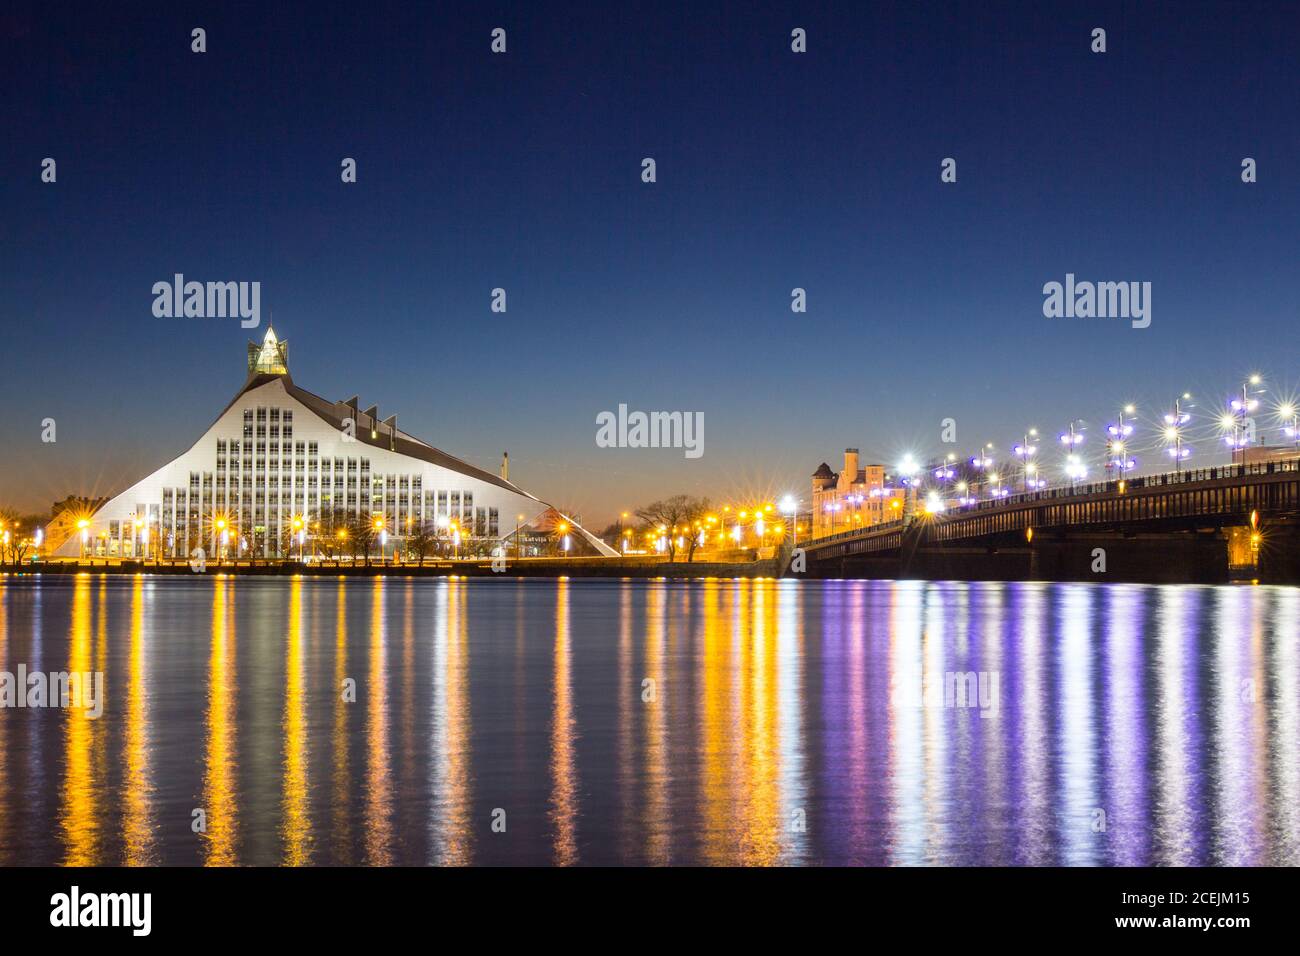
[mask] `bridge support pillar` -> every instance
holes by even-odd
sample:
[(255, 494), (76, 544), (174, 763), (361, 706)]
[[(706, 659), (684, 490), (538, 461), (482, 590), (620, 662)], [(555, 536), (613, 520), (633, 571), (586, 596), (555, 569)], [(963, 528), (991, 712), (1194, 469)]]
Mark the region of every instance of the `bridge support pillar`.
[(1300, 525), (1293, 522), (1265, 524), (1259, 549), (1258, 578), (1262, 583), (1281, 584), (1300, 584)]

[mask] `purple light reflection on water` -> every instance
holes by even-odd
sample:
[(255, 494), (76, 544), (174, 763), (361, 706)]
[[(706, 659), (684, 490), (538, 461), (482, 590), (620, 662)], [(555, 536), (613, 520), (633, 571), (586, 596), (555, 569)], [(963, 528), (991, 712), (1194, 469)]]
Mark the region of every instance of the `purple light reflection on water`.
[[(0, 709), (0, 863), (534, 863), (1280, 865), (1300, 862), (1300, 591), (1288, 588), (926, 582), (410, 580), (251, 579), (247, 578), (0, 577), (0, 668), (102, 669), (109, 697), (98, 722), (67, 710)], [(189, 827), (196, 804), (209, 811), (210, 834), (198, 840)], [(357, 703), (340, 702), (342, 680), (357, 681)], [(509, 816), (505, 833), (491, 830), (498, 807)]]

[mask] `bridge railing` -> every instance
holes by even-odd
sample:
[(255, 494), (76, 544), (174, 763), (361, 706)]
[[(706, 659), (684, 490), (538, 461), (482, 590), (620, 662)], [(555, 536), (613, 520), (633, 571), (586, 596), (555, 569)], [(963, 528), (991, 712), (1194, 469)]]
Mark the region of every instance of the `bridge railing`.
[[(1127, 490), (1174, 486), (1183, 484), (1255, 476), (1300, 472), (1300, 456), (1295, 459), (1244, 464), (1234, 464), (1153, 474), (1084, 484), (1062, 486), (998, 498), (983, 500), (956, 508), (946, 514), (954, 517), (1034, 503), (1117, 493), (1120, 480), (1124, 482)], [(905, 517), (888, 522), (851, 529), (812, 539), (808, 546), (827, 544), (858, 538), (868, 534), (880, 534), (904, 528), (911, 519)], [(941, 521), (946, 515), (938, 515)]]
[(907, 525), (909, 519), (901, 518), (886, 522), (853, 528), (848, 530), (818, 537), (810, 540), (808, 546), (814, 546), (858, 538), (866, 534), (879, 534), (901, 529)]
[(1076, 485), (1065, 485), (1038, 491), (979, 501), (956, 509), (962, 513), (994, 510), (1008, 506), (1078, 497), (1117, 493), (1120, 482), (1124, 482), (1127, 490), (1172, 486), (1187, 483), (1296, 472), (1300, 471), (1300, 458), (1292, 460), (1227, 465), (1162, 473)]

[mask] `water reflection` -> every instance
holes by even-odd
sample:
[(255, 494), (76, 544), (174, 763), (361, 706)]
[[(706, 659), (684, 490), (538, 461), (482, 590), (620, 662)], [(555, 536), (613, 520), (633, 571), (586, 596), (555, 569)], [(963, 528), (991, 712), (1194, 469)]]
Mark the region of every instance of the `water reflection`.
[(150, 685), (145, 627), (145, 581), (142, 575), (133, 578), (130, 611), (128, 673), (125, 737), (125, 771), (122, 836), (125, 854), (125, 864), (131, 866), (147, 866), (157, 863), (154, 812), (155, 789), (151, 774), (151, 734), (149, 700)]
[(283, 862), (287, 865), (298, 866), (310, 863), (312, 838), (308, 801), (307, 709), (304, 665), (303, 580), (295, 575), (290, 584), (287, 638), (285, 643), (286, 665), (286, 688), (283, 723), (284, 733), (282, 828)]
[(0, 576), (0, 670), (56, 668), (105, 674), (105, 714), (97, 720), (76, 709), (0, 709), (0, 861), (67, 864), (410, 863), (1010, 864), (1300, 864), (1300, 591), (1292, 589), (893, 582), (369, 580), (105, 577), (46, 579)]
[(218, 575), (213, 582), (206, 730), (207, 734), (201, 836), (205, 852), (204, 863), (211, 866), (229, 866), (237, 863), (237, 843), (239, 820), (236, 742), (237, 728), (235, 717), (238, 688), (236, 665), (236, 636), (231, 607), (235, 590), (234, 578)]
[[(96, 778), (95, 745), (100, 725), (83, 709), (71, 708), (63, 712), (65, 720), (65, 752), (67, 757), (62, 794), (63, 806), (61, 820), (65, 849), (64, 864), (72, 866), (92, 866), (99, 863), (101, 828), (98, 782)], [(72, 598), (72, 619), (67, 667), (68, 673), (85, 674), (93, 672), (92, 621), (92, 582), (89, 576), (78, 575)]]
[(578, 861), (578, 851), (576, 832), (578, 808), (577, 801), (578, 786), (574, 753), (576, 739), (570, 671), (569, 584), (567, 578), (557, 581), (554, 617), (554, 685), (551, 739), (551, 819), (554, 832), (553, 861), (558, 865), (570, 865)]
[(432, 738), (433, 742), (430, 779), (432, 810), (430, 817), (432, 844), (431, 864), (462, 865), (471, 863), (473, 842), (470, 824), (468, 657), (469, 648), (465, 606), (465, 581), (454, 580), (438, 585), (433, 637), (434, 672), (433, 677)]

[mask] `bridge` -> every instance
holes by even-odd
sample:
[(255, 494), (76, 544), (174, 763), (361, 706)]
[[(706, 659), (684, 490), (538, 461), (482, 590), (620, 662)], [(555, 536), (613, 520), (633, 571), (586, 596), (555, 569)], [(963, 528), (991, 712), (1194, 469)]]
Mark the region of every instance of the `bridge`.
[(1300, 459), (1189, 470), (1054, 488), (983, 501), (935, 513), (913, 513), (897, 521), (821, 537), (803, 545), (809, 577), (1102, 580), (1215, 583), (1229, 580), (1234, 569), (1242, 576), (1268, 583), (1300, 583)]

